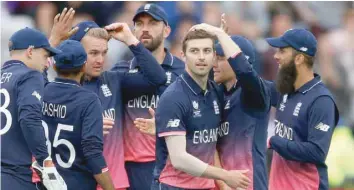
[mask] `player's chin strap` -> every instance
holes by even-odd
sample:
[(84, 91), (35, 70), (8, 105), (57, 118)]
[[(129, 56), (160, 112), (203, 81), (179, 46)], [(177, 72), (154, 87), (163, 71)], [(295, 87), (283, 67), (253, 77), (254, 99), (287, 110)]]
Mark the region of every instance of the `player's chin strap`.
[(46, 188), (48, 190), (67, 190), (67, 186), (65, 182), (56, 169), (50, 157), (47, 157), (43, 162), (43, 167), (40, 166), (36, 161), (32, 163), (32, 167), (34, 168), (37, 173), (41, 178), (43, 184)]

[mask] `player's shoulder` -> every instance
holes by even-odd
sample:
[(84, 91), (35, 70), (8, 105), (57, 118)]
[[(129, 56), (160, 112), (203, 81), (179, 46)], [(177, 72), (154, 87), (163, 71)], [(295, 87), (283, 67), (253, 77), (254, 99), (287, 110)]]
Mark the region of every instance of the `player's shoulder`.
[(183, 82), (181, 79), (181, 77), (177, 77), (177, 79), (168, 86), (164, 93), (164, 94), (168, 92), (169, 93), (178, 93), (176, 94), (182, 93), (183, 95), (184, 91)]
[(78, 89), (78, 95), (79, 95), (83, 98), (81, 99), (90, 100), (99, 100), (99, 98), (97, 94), (95, 93), (94, 92), (82, 87), (81, 87), (79, 88)]
[(125, 72), (129, 71), (130, 65), (130, 61), (122, 60), (123, 61), (118, 61), (117, 63), (113, 65), (110, 71), (116, 71)]
[(179, 58), (173, 55), (172, 56), (173, 60), (172, 64), (173, 62), (172, 67), (174, 69), (183, 69), (185, 68), (185, 64), (184, 61), (183, 61)]
[(316, 98), (317, 97), (324, 96), (328, 96), (332, 98), (333, 98), (333, 96), (329, 89), (326, 86), (322, 81), (318, 81), (315, 85), (314, 83), (313, 89), (309, 89), (308, 93), (312, 96)]
[(44, 85), (44, 81), (43, 74), (40, 72), (36, 70), (32, 69), (25, 67), (27, 68), (21, 69), (21, 70), (17, 72), (17, 76), (18, 82), (25, 82), (29, 80), (32, 81), (37, 84), (38, 83), (43, 83), (43, 87)]
[(160, 100), (167, 101), (165, 100), (172, 101), (182, 101), (186, 100), (188, 95), (187, 94), (185, 91), (185, 89), (183, 86), (183, 84), (179, 76), (179, 78), (175, 79), (177, 80), (175, 81), (169, 85), (162, 95), (161, 94)]

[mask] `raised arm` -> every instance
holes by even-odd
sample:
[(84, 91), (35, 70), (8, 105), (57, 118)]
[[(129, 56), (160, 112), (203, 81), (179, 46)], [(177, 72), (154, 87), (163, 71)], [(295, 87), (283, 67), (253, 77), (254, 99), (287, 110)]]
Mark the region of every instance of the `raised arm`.
[(105, 27), (111, 36), (117, 40), (121, 41), (127, 45), (128, 45), (134, 56), (138, 64), (139, 69), (130, 70), (127, 72), (116, 72), (122, 75), (122, 81), (121, 79), (123, 89), (125, 92), (134, 93), (134, 90), (138, 90), (142, 88), (146, 89), (150, 87), (157, 87), (161, 85), (165, 84), (167, 79), (164, 71), (160, 65), (157, 61), (153, 56), (150, 51), (146, 49), (132, 33), (129, 27), (126, 23), (115, 23)]

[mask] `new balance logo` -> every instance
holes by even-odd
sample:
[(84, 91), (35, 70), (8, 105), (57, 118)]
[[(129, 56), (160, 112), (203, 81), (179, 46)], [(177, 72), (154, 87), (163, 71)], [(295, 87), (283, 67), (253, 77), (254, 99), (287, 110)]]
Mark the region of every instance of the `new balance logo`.
[(173, 120), (171, 119), (168, 121), (167, 128), (172, 127), (170, 128), (175, 128), (179, 126), (180, 120), (179, 119), (175, 119)]
[(298, 103), (297, 104), (294, 110), (293, 114), (294, 116), (298, 116), (300, 109), (302, 105), (302, 103), (300, 102)]
[(322, 123), (321, 121), (315, 128), (316, 129), (326, 132), (327, 132), (330, 127), (330, 126), (327, 125)]
[(39, 93), (36, 91), (35, 91), (31, 94), (38, 99), (40, 101), (41, 101), (41, 97)]
[(113, 96), (112, 95), (112, 94), (110, 90), (106, 84), (103, 84), (101, 87), (103, 93), (105, 97)]

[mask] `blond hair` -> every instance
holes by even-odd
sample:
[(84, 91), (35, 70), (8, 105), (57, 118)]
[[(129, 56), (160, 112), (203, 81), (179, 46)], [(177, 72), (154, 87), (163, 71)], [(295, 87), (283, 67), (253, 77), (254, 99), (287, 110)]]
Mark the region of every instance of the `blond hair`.
[(88, 36), (94, 37), (97, 38), (104, 39), (108, 41), (110, 38), (110, 36), (106, 30), (102, 28), (93, 28), (89, 30), (86, 34)]

